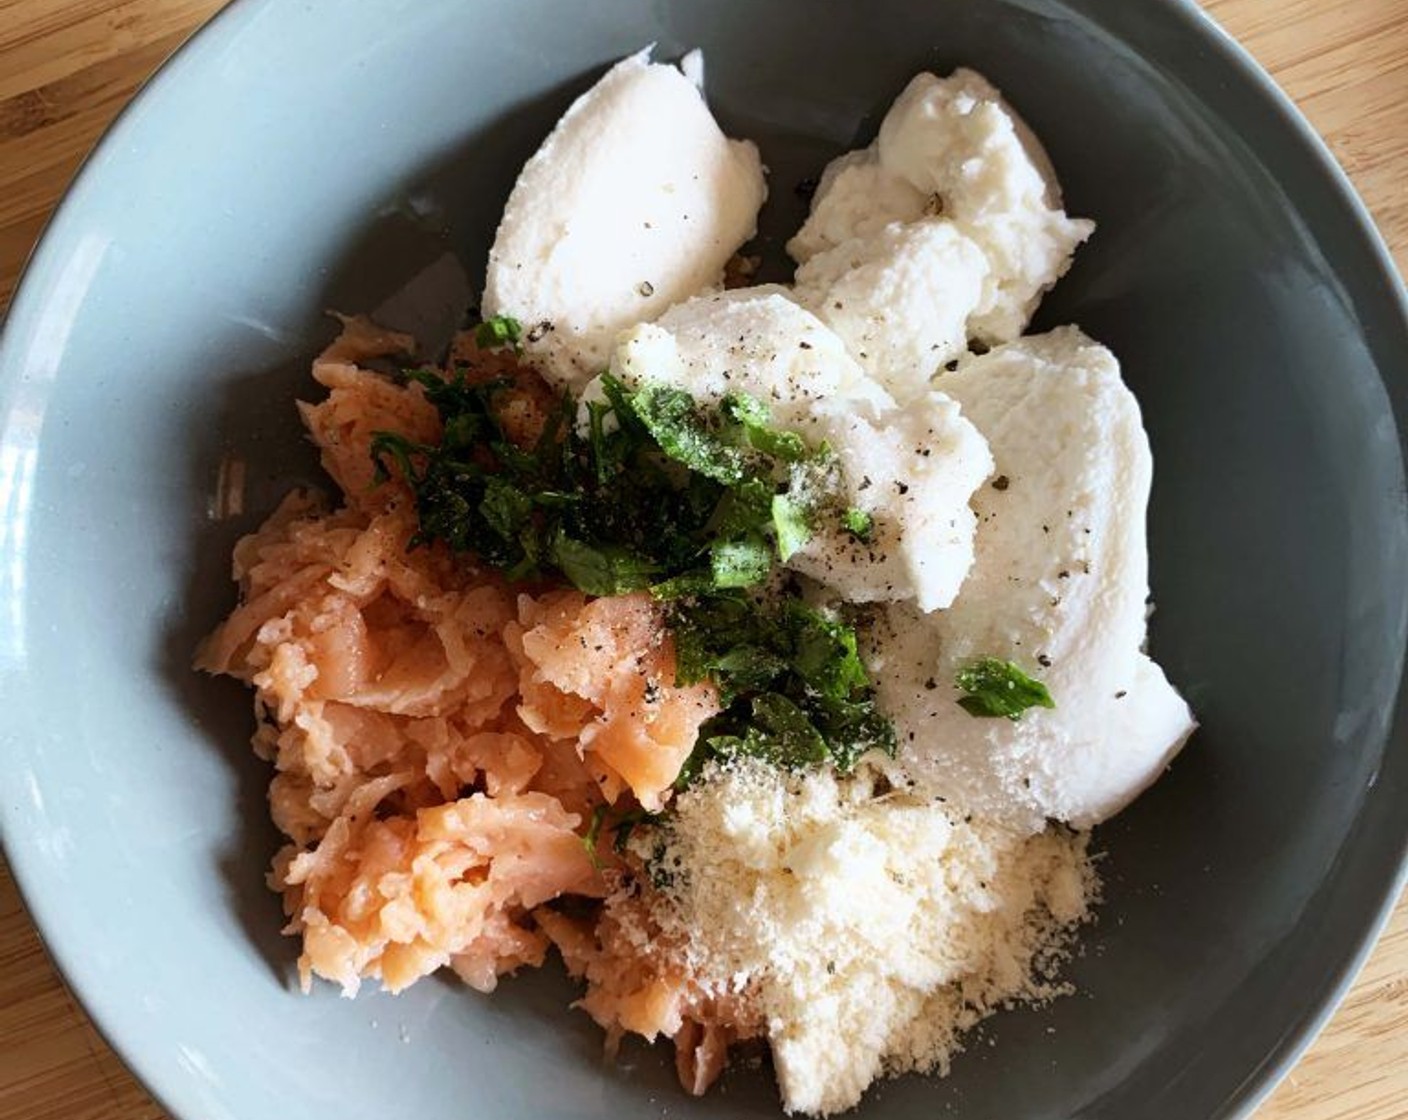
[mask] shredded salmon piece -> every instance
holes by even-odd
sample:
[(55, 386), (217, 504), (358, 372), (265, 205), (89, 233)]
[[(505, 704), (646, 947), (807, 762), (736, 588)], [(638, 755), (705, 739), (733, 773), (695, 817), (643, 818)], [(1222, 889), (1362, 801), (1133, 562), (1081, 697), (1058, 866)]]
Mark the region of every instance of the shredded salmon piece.
[[(579, 1005), (606, 1029), (610, 1048), (626, 1033), (674, 1038), (681, 1082), (698, 1094), (721, 1073), (730, 1043), (763, 1031), (744, 998), (700, 990), (676, 949), (648, 927), (645, 908), (620, 887), (630, 876), (612, 841), (617, 826), (603, 808), (659, 810), (718, 700), (714, 687), (674, 683), (674, 647), (661, 609), (647, 594), (592, 599), (572, 590), (523, 591), (440, 544), (411, 547), (417, 526), (413, 496), (403, 479), (378, 480), (370, 449), (376, 431), (392, 431), (428, 445), (440, 440), (439, 418), (422, 388), (362, 367), (364, 362), (414, 353), (414, 340), (353, 317), (312, 368), (327, 397), (297, 407), (345, 504), (335, 510), (313, 493), (292, 492), (259, 530), (238, 542), (232, 566), (240, 603), (197, 651), (198, 668), (243, 680), (255, 693), (255, 753), (273, 765), (269, 812), (290, 842), (276, 856), (268, 879), (290, 917), (285, 931), (302, 939), (297, 972), (306, 991), (318, 977), (339, 984), (349, 996), (370, 980), (395, 993), (442, 967), (486, 993), (507, 973), (540, 965), (553, 944), (588, 989)], [(466, 333), (453, 344), (451, 360), (466, 381), (505, 383), (495, 400), (506, 435), (526, 448), (541, 438), (563, 403), (544, 382), (503, 351), (483, 351)], [(552, 908), (569, 895), (582, 918)], [(598, 842), (589, 853), (584, 838), (593, 819)]]
[(517, 625), (509, 625), (509, 646), (520, 666), (520, 717), (543, 734), (556, 738), (576, 738), (584, 757), (597, 764), (607, 799), (615, 803), (625, 785), (647, 810), (660, 810), (675, 777), (695, 744), (701, 724), (720, 709), (713, 685), (676, 686), (674, 649), (660, 607), (645, 592), (589, 601), (577, 591), (562, 591), (534, 598), (519, 596)]
[(587, 982), (587, 992), (577, 1004), (607, 1032), (608, 1048), (614, 1048), (626, 1032), (651, 1039), (664, 1035), (675, 1042), (677, 1071), (683, 1086), (694, 1095), (702, 1095), (724, 1070), (728, 1048), (738, 1041), (763, 1035), (767, 1025), (747, 992), (723, 992), (706, 989), (692, 976), (683, 947), (663, 935), (638, 893), (615, 891), (592, 922), (573, 919), (545, 906), (534, 914), (537, 925), (557, 947), (571, 975)]
[[(461, 973), (482, 990), (491, 990), (498, 975), (527, 963), (540, 964), (547, 941), (522, 921), (529, 909), (563, 893), (601, 894), (600, 880), (575, 830), (581, 821), (548, 795), (530, 792), (490, 798), (483, 793), (381, 821), (367, 813), (339, 817), (313, 850), (294, 854), (280, 876), (292, 918), (288, 931), (303, 934), (300, 974), (305, 991), (316, 974), (339, 982), (350, 995), (364, 978), (377, 978), (388, 991), (399, 992), (420, 977), (459, 960)], [(495, 945), (506, 946), (506, 954), (491, 951)]]
[[(367, 361), (414, 354), (413, 340), (360, 319), (346, 319), (340, 337), (313, 363), (314, 378), (328, 393), (299, 411), (344, 502), (336, 509), (307, 491), (291, 493), (259, 530), (238, 542), (232, 561), (240, 602), (197, 652), (197, 667), (237, 678), (255, 690), (255, 753), (272, 764), (270, 815), (290, 842), (275, 857), (269, 879), (303, 945), (297, 968), (305, 991), (320, 976), (352, 994), (369, 979), (394, 992), (445, 966), (482, 992), (516, 969), (541, 965), (551, 945), (588, 985), (580, 1006), (605, 1028), (612, 1046), (623, 1032), (675, 1038), (681, 1080), (700, 1093), (720, 1072), (729, 1043), (762, 1030), (740, 1000), (701, 992), (674, 948), (652, 942), (638, 907), (619, 890), (626, 874), (600, 807), (659, 809), (719, 698), (711, 685), (677, 686), (673, 646), (661, 608), (646, 594), (592, 600), (575, 591), (511, 589), (499, 575), (437, 545), (410, 547), (417, 529), (413, 496), (401, 480), (378, 481), (370, 449), (374, 433), (387, 429), (433, 445), (441, 425), (422, 388), (363, 367)], [(482, 350), (463, 334), (450, 352), (458, 375), (472, 382), (503, 381), (496, 403), (507, 437), (527, 447), (541, 438), (561, 405), (557, 395), (507, 352)], [(552, 903), (570, 895), (590, 917), (566, 918)], [(594, 814), (601, 835), (590, 853), (583, 837)]]

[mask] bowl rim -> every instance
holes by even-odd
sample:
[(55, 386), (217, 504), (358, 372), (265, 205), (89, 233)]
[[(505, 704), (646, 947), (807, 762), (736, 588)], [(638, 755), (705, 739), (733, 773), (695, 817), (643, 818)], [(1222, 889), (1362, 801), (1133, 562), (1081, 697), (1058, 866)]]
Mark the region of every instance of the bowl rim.
[[(1147, 4), (1152, 14), (1168, 19), (1177, 31), (1208, 47), (1226, 74), (1249, 84), (1295, 142), (1297, 156), (1329, 186), (1334, 202), (1344, 211), (1380, 274), (1375, 278), (1397, 308), (1403, 334), (1408, 340), (1408, 287), (1373, 217), (1344, 168), (1296, 104), (1255, 57), (1195, 0), (1134, 0)], [(5, 382), (12, 326), (30, 316), (37, 276), (62, 254), (62, 236), (133, 122), (157, 91), (181, 80), (225, 34), (272, 5), (275, 0), (231, 0), (192, 31), (140, 85), (83, 158), (22, 264), (7, 308), (0, 310), (0, 387)], [(59, 925), (49, 920), (36, 847), (6, 823), (13, 818), (6, 801), (0, 798), (0, 850), (8, 864), (19, 895), (55, 968), (99, 1035), (139, 1083), (173, 1119), (192, 1120), (199, 1115), (198, 1101), (181, 1078), (167, 1076), (144, 1057), (143, 1045), (124, 1036), (102, 1008), (101, 983)], [(1325, 994), (1297, 1021), (1289, 1023), (1274, 1046), (1231, 1093), (1219, 1120), (1248, 1120), (1294, 1067), (1334, 1015), (1368, 959), (1408, 885), (1408, 822), (1405, 818), (1394, 872), (1379, 883), (1370, 918), (1356, 936), (1354, 949), (1328, 971)], [(1399, 682), (1401, 704), (1408, 667)], [(9, 409), (0, 397), (0, 422)], [(1400, 427), (1400, 441), (1408, 443), (1408, 432)]]
[[(1342, 165), (1296, 103), (1251, 52), (1194, 0), (1159, 0), (1196, 35), (1201, 33), (1222, 62), (1254, 85), (1299, 145), (1312, 168), (1327, 179), (1337, 203), (1345, 207), (1377, 268), (1386, 293), (1397, 306), (1400, 331), (1408, 336), (1408, 287), (1370, 210)], [(1297, 1022), (1289, 1024), (1279, 1040), (1231, 1095), (1225, 1120), (1249, 1120), (1289, 1074), (1334, 1017), (1378, 943), (1408, 887), (1408, 825), (1400, 830), (1395, 870), (1381, 882), (1370, 918), (1357, 936), (1354, 949), (1329, 971), (1329, 983), (1323, 999)], [(1398, 706), (1401, 711), (1408, 672), (1406, 664), (1399, 677)], [(1408, 434), (1399, 426), (1400, 444), (1408, 440)]]

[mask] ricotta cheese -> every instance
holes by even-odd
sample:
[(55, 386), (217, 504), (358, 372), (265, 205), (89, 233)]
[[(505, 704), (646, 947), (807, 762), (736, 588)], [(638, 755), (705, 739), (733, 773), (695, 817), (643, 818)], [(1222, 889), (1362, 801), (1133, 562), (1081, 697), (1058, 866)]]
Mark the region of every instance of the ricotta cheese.
[[(1194, 728), (1188, 708), (1143, 651), (1148, 590), (1145, 514), (1151, 478), (1151, 458), (1137, 403), (1121, 380), (1117, 362), (1109, 351), (1071, 327), (1008, 344), (969, 360), (937, 381), (989, 441), (997, 475), (972, 498), (978, 523), (973, 567), (951, 609), (926, 616), (905, 605), (891, 608), (874, 638), (874, 670), (882, 706), (897, 722), (904, 773), (970, 811), (1035, 831), (1050, 817), (1086, 828), (1120, 810), (1160, 774)], [(974, 718), (957, 704), (956, 673), (963, 664), (988, 655), (1012, 660), (1047, 684), (1058, 706), (1054, 710), (1030, 709), (1017, 721)]]
[(869, 147), (845, 153), (831, 161), (823, 171), (812, 199), (809, 215), (801, 228), (788, 242), (787, 251), (801, 265), (816, 255), (853, 239), (869, 239), (893, 222), (903, 224), (939, 214), (942, 201), (925, 195), (923, 191), (880, 161), (877, 143), (872, 143)]
[[(1039, 144), (994, 87), (974, 71), (960, 69), (944, 80), (928, 73), (917, 75), (889, 110), (871, 147), (839, 157), (822, 177), (809, 218), (787, 247), (802, 266), (797, 275), (799, 297), (850, 341), (859, 322), (883, 322), (889, 346), (866, 367), (901, 399), (921, 389), (959, 349), (952, 323), (963, 320), (964, 336), (992, 344), (1015, 339), (1024, 330), (1043, 292), (1066, 272), (1074, 249), (1093, 232), (1093, 222), (1069, 218), (1062, 210), (1058, 183)], [(940, 222), (977, 249), (987, 262), (982, 272), (963, 259), (962, 268), (948, 283), (947, 334), (941, 341), (928, 318), (888, 317), (892, 287), (924, 269), (917, 256), (929, 253), (935, 274), (954, 269), (954, 240), (905, 246), (889, 228), (927, 220)], [(867, 279), (844, 288), (849, 299), (832, 297), (851, 259)], [(893, 284), (876, 279), (893, 271)], [(817, 257), (830, 258), (809, 269)]]
[(819, 315), (843, 341), (868, 374), (904, 399), (923, 393), (931, 376), (944, 364), (967, 350), (970, 318), (988, 297), (991, 266), (982, 248), (953, 223), (937, 218), (923, 218), (909, 223), (891, 222), (867, 237), (853, 237), (808, 259), (796, 272), (796, 298)]
[(526, 329), (525, 351), (544, 374), (560, 385), (578, 389), (605, 367), (617, 331), (654, 318), (674, 303), (721, 284), (724, 264), (753, 233), (766, 191), (758, 152), (752, 142), (729, 140), (717, 126), (696, 86), (674, 66), (650, 63), (648, 49), (621, 61), (571, 106), (519, 176), (508, 201), (489, 257), (481, 310), (485, 317), (507, 313), (521, 321)]
[(852, 603), (912, 601), (922, 613), (950, 606), (972, 565), (976, 519), (968, 500), (991, 472), (993, 461), (984, 438), (962, 414), (955, 400), (932, 390), (901, 407), (889, 406), (875, 419), (836, 400), (823, 403), (817, 410), (817, 420), (842, 469), (841, 487), (848, 506), (865, 511), (872, 519), (871, 534), (862, 541), (833, 524), (820, 523), (804, 548), (790, 559), (789, 566), (835, 590)]
[(868, 377), (835, 333), (791, 298), (786, 288), (772, 285), (696, 297), (669, 310), (655, 323), (637, 325), (619, 334), (610, 365), (612, 373), (631, 384), (651, 380), (681, 387), (703, 403), (717, 403), (730, 391), (750, 393), (767, 404), (775, 421), (815, 442), (826, 436), (820, 403), (834, 400), (877, 419), (895, 404), (887, 391)]

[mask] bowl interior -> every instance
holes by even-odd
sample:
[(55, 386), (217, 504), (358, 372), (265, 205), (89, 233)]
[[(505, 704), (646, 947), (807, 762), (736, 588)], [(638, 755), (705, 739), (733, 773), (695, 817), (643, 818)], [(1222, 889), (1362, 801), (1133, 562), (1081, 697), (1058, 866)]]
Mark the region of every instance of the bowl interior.
[[(557, 971), (508, 980), (492, 999), (431, 979), (400, 998), (294, 994), (278, 905), (261, 881), (276, 840), (263, 810), (264, 767), (249, 755), (250, 702), (240, 687), (189, 671), (194, 644), (233, 602), (228, 550), (293, 483), (319, 480), (292, 403), (314, 392), (306, 362), (333, 330), (324, 312), (376, 309), (409, 326), (443, 327), (474, 283), (513, 176), (561, 111), (613, 59), (653, 40), (664, 57), (704, 46), (711, 100), (728, 130), (759, 141), (772, 177), (761, 242), (773, 276), (806, 205), (793, 188), (834, 153), (871, 137), (885, 106), (917, 69), (975, 65), (1002, 87), (1051, 150), (1071, 209), (1101, 227), (1040, 315), (1039, 326), (1074, 321), (1114, 348), (1144, 409), (1157, 463), (1151, 518), (1155, 654), (1191, 700), (1203, 726), (1165, 780), (1097, 836), (1109, 885), (1102, 919), (1071, 971), (1079, 996), (991, 1021), (944, 1082), (910, 1078), (878, 1087), (861, 1115), (1160, 1118), (1231, 1116), (1253, 1098), (1336, 991), (1398, 874), (1404, 832), (1404, 713), (1397, 704), (1408, 614), (1408, 536), (1400, 433), (1408, 343), (1398, 285), (1337, 176), (1261, 80), (1183, 4), (940, 0), (831, 4), (821, 19), (812, 0), (711, 0), (707, 3), (404, 0), (362, 5), (241, 0), (176, 59), (102, 147), (45, 240), (12, 311), (0, 364), (0, 794), (6, 849), (62, 966), (117, 1046), (178, 1115), (240, 1120), (332, 1110), (347, 1118), (776, 1116), (767, 1070), (739, 1067), (702, 1103), (680, 1096), (665, 1051), (630, 1046), (613, 1067)], [(224, 517), (214, 500), (221, 463), (239, 460), (248, 472), (244, 511)]]

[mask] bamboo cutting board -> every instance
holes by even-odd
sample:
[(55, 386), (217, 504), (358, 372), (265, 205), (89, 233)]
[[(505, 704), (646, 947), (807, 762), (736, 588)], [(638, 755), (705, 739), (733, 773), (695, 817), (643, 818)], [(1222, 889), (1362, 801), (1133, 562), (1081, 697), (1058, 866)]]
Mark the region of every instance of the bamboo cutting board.
[[(222, 6), (222, 0), (0, 0), (0, 308), (7, 300), (26, 254), (80, 159), (137, 86), (192, 29)], [(1402, 270), (1408, 265), (1408, 0), (1205, 0), (1207, 8), (1267, 66), (1327, 138), (1374, 213)], [(164, 1114), (115, 1059), (63, 987), (20, 903), (7, 869), (0, 860), (0, 1120), (163, 1120)], [(1404, 1120), (1408, 1115), (1408, 904), (1405, 900), (1349, 998), (1319, 1041), (1258, 1115), (1258, 1120)]]

